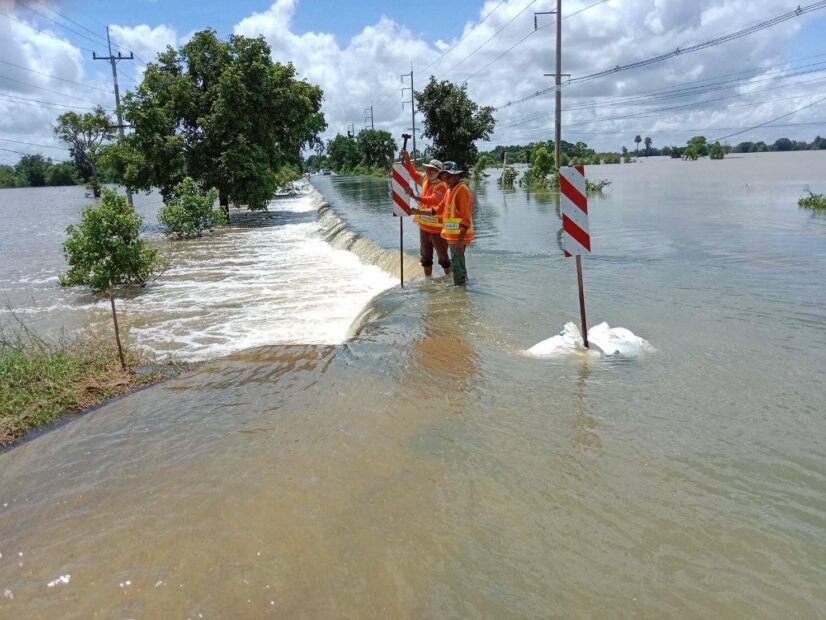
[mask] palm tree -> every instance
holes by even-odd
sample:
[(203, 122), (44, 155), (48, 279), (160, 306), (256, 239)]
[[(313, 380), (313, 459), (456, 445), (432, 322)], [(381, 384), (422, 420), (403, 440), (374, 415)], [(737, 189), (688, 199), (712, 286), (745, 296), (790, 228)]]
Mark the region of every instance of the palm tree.
[(650, 137), (646, 137), (644, 140), (645, 145), (646, 149), (646, 157), (648, 157), (650, 149), (652, 143), (652, 139)]
[(634, 141), (636, 144), (635, 155), (638, 156), (638, 152), (639, 144), (642, 140), (643, 139), (639, 136), (641, 135), (636, 135), (634, 139)]

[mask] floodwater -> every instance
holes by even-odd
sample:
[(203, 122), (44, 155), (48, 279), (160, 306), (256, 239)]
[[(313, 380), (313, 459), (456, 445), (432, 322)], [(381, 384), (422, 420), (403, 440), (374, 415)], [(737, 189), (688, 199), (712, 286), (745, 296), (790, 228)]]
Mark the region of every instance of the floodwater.
[[(604, 197), (590, 200), (593, 255), (583, 259), (590, 321), (626, 327), (649, 340), (657, 351), (635, 360), (531, 359), (521, 352), (579, 317), (573, 261), (563, 259), (556, 240), (559, 222), (553, 197), (497, 189), (495, 173), (475, 189), (477, 239), (468, 251), (469, 290), (456, 290), (445, 280), (412, 278), (377, 295), (351, 323), (346, 341), (322, 338), (311, 324), (306, 341), (261, 337), (271, 344), (210, 361), (194, 372), (139, 392), (0, 454), (0, 616), (7, 617), (650, 617), (817, 618), (826, 614), (826, 219), (796, 207), (805, 186), (826, 192), (826, 152), (802, 152), (686, 162), (658, 158), (631, 165), (589, 167), (586, 175), (613, 180)], [(389, 214), (386, 182), (332, 177), (312, 181), (330, 204), (302, 223), (313, 227), (297, 249), (320, 242), (318, 252), (349, 253), (337, 286), (346, 292), (366, 278), (397, 278), (398, 224)], [(135, 343), (162, 351), (141, 312), (162, 321), (168, 315), (139, 300), (127, 300)], [(262, 299), (273, 322), (280, 317), (276, 282), (261, 290), (253, 279), (236, 283), (239, 313), (246, 299)], [(211, 257), (209, 238), (199, 243), (204, 271), (216, 260), (229, 278), (230, 249)], [(235, 246), (242, 261), (263, 244), (280, 253), (275, 239)], [(415, 231), (407, 223), (404, 244), (415, 253)], [(257, 235), (280, 234), (280, 225), (253, 229)], [(320, 258), (300, 271), (325, 268), (334, 262)], [(208, 349), (170, 343), (171, 348), (201, 354)], [(164, 292), (172, 316), (176, 295)]]

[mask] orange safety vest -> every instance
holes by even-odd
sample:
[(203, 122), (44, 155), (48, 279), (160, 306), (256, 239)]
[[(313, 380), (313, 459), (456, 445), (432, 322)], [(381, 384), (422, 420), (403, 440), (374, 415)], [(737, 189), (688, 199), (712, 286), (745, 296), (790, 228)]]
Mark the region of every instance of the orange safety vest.
[[(441, 234), (443, 225), (442, 218), (440, 215), (423, 215), (413, 215), (413, 221), (418, 224), (421, 229), (428, 233)], [(430, 182), (426, 175), (423, 175), (422, 188), (422, 195), (424, 196), (430, 187)]]
[[(456, 185), (451, 191), (451, 200), (447, 211), (443, 220), (443, 227), (440, 235), (450, 243), (455, 244), (459, 238), (461, 227), (462, 218), (455, 217), (455, 200), (460, 186)], [(474, 232), (471, 220), (471, 226), (467, 230), (464, 239), (465, 245), (469, 244), (474, 236)], [(461, 185), (468, 194), (470, 190), (465, 186)]]

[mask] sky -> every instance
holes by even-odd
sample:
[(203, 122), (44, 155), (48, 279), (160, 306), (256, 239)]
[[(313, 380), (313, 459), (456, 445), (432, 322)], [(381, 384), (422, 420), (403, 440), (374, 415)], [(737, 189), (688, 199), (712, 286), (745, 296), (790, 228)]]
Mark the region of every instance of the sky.
[[(134, 52), (136, 60), (119, 62), (121, 92), (135, 87), (145, 68), (167, 45), (182, 46), (196, 31), (211, 27), (223, 37), (233, 34), (265, 37), (277, 62), (293, 62), (300, 77), (323, 87), (328, 139), (354, 125), (357, 131), (365, 127), (365, 108), (373, 107), (374, 126), (398, 136), (411, 126), (410, 107), (402, 108), (401, 75), (413, 69), (416, 90), (431, 77), (467, 84), (468, 93), (477, 104), (495, 107), (496, 128), (490, 142), (478, 144), (482, 150), (498, 144), (524, 144), (553, 138), (554, 94), (535, 94), (552, 86), (555, 57), (555, 15), (539, 15), (535, 31), (534, 13), (555, 9), (554, 0), (451, 0), (335, 2), (331, 0), (180, 1), (146, 0), (118, 3), (93, 0), (0, 0), (0, 163), (15, 163), (22, 153), (41, 153), (58, 161), (69, 157), (65, 147), (54, 140), (52, 128), (58, 115), (71, 109), (83, 113), (97, 104), (113, 110), (112, 78), (109, 63), (92, 60), (92, 52), (106, 54), (105, 34), (108, 24), (115, 49)], [(626, 66), (729, 35), (795, 10), (798, 0), (562, 0), (562, 72), (572, 76), (562, 90), (562, 138), (571, 142), (582, 141), (599, 151), (634, 150), (634, 136), (651, 136), (654, 146), (681, 145), (697, 134), (732, 144), (785, 137), (810, 141), (817, 135), (826, 135), (826, 99), (826, 63), (826, 2), (802, 0), (799, 5), (816, 9), (741, 37), (634, 68)], [(599, 77), (588, 77), (611, 68), (622, 69)]]

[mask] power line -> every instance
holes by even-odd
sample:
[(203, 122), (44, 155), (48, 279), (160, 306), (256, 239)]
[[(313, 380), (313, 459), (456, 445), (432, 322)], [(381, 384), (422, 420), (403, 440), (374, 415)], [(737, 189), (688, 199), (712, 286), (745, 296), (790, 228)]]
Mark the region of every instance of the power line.
[(101, 35), (90, 29), (82, 24), (63, 14), (41, 0), (35, 0), (40, 4), (50, 11), (56, 14), (64, 19), (88, 32), (96, 37), (102, 41), (100, 42), (105, 42), (105, 38)]
[(826, 96), (790, 112), (765, 122), (753, 126), (746, 129), (729, 134), (712, 140), (712, 142), (726, 139), (761, 127), (795, 114), (803, 110), (814, 106), (826, 100)]
[[(585, 82), (619, 72), (641, 67), (660, 62), (672, 58), (729, 42), (768, 28), (807, 13), (826, 8), (826, 0), (823, 0), (797, 9), (742, 29), (683, 49), (679, 48), (650, 58), (590, 74), (569, 80), (568, 85)], [(533, 94), (514, 101), (510, 101), (494, 108), (498, 110), (513, 106), (553, 91), (555, 87), (538, 90)]]
[[(0, 98), (7, 99), (17, 103), (35, 103), (41, 105), (38, 107), (55, 107), (68, 109), (72, 109), (94, 111), (96, 108), (80, 106), (75, 106), (62, 104), (46, 101), (27, 98), (15, 95), (11, 95), (0, 93)], [(23, 100), (21, 101), (15, 101), (17, 100)], [(111, 111), (110, 109), (105, 111)]]
[(51, 149), (65, 151), (70, 150), (64, 147), (59, 147), (39, 144), (22, 141), (15, 140), (7, 138), (0, 137), (0, 141), (1, 140), (5, 142), (10, 142), (14, 143)]
[(490, 37), (484, 41), (481, 45), (476, 48), (467, 56), (440, 74), (440, 76), (444, 75), (451, 71), (461, 64), (465, 62), (483, 47), (498, 35), (537, 1), (538, 0), (530, 0), (530, 2), (518, 13)]
[(451, 51), (454, 49), (472, 33), (477, 28), (483, 24), (495, 11), (503, 5), (506, 0), (502, 0), (476, 24), (472, 27), (455, 43), (447, 49), (421, 71), (426, 72), (429, 68), (435, 64)]
[(33, 88), (54, 94), (60, 95), (67, 98), (90, 103), (94, 105), (99, 105), (96, 101), (62, 93), (62, 92), (50, 89), (27, 82), (13, 78), (0, 74), (0, 79), (4, 79), (13, 82), (18, 83)]
[[(35, 27), (25, 22), (5, 13), (0, 13), (0, 15), (8, 19), (24, 26), (30, 29), (43, 34), (53, 37), (58, 37), (55, 33)], [(76, 46), (80, 49), (86, 51), (91, 52), (92, 50), (85, 48), (81, 46)], [(66, 41), (66, 42), (71, 44), (71, 42)]]
[[(711, 92), (744, 86), (749, 86), (767, 81), (784, 80), (813, 73), (819, 73), (826, 67), (826, 63), (820, 62), (798, 68), (809, 68), (807, 70), (756, 80), (750, 78), (737, 80), (731, 80), (669, 91), (648, 91), (655, 94), (646, 96), (640, 95), (624, 99), (603, 101), (599, 103), (568, 107), (565, 112), (587, 110), (595, 110), (606, 107), (612, 108), (644, 105), (646, 101), (662, 100), (706, 94)], [(686, 107), (731, 98), (744, 97), (759, 92), (820, 81), (822, 78), (794, 83), (788, 86), (785, 85), (742, 93), (716, 99), (695, 102), (676, 107)], [(544, 117), (544, 113), (536, 113), (499, 126), (505, 128), (526, 124)], [(648, 113), (653, 110), (644, 110), (639, 113), (613, 119), (630, 118)], [(705, 82), (715, 78), (708, 78)], [(601, 120), (588, 122), (600, 122)]]
[(95, 90), (108, 94), (109, 94), (109, 91), (87, 84), (74, 81), (63, 78), (33, 69), (2, 60), (0, 60), (0, 63), (17, 68), (18, 69), (45, 76), (49, 78)]
[(96, 44), (100, 44), (100, 42), (95, 40), (84, 34), (57, 21), (38, 11), (29, 5), (21, 1), (20, 5), (37, 15), (76, 35), (86, 40)]
[[(481, 73), (493, 64), (505, 56), (538, 31), (548, 27), (546, 26), (542, 26), (530, 31), (513, 45), (489, 62), (465, 78), (466, 80), (470, 80)], [(604, 3), (609, 0), (599, 0), (589, 5), (562, 17), (563, 21), (564, 20), (579, 14)]]
[[(615, 117), (600, 119), (577, 123), (572, 123), (567, 126), (574, 127), (582, 127), (588, 125), (598, 124), (623, 120), (630, 118), (640, 119), (645, 118), (660, 118), (667, 115), (662, 113), (686, 106), (673, 106), (675, 107), (662, 108), (641, 113), (637, 115), (621, 117)], [(755, 105), (779, 102), (783, 102), (812, 96), (812, 92), (807, 94), (796, 95), (771, 99), (766, 99), (756, 102), (749, 102), (729, 105), (726, 109), (745, 107), (754, 107)], [(522, 129), (518, 129), (513, 133), (518, 133), (542, 131), (546, 131), (549, 129), (542, 127), (526, 127)], [(711, 100), (701, 103), (709, 103), (718, 100)]]

